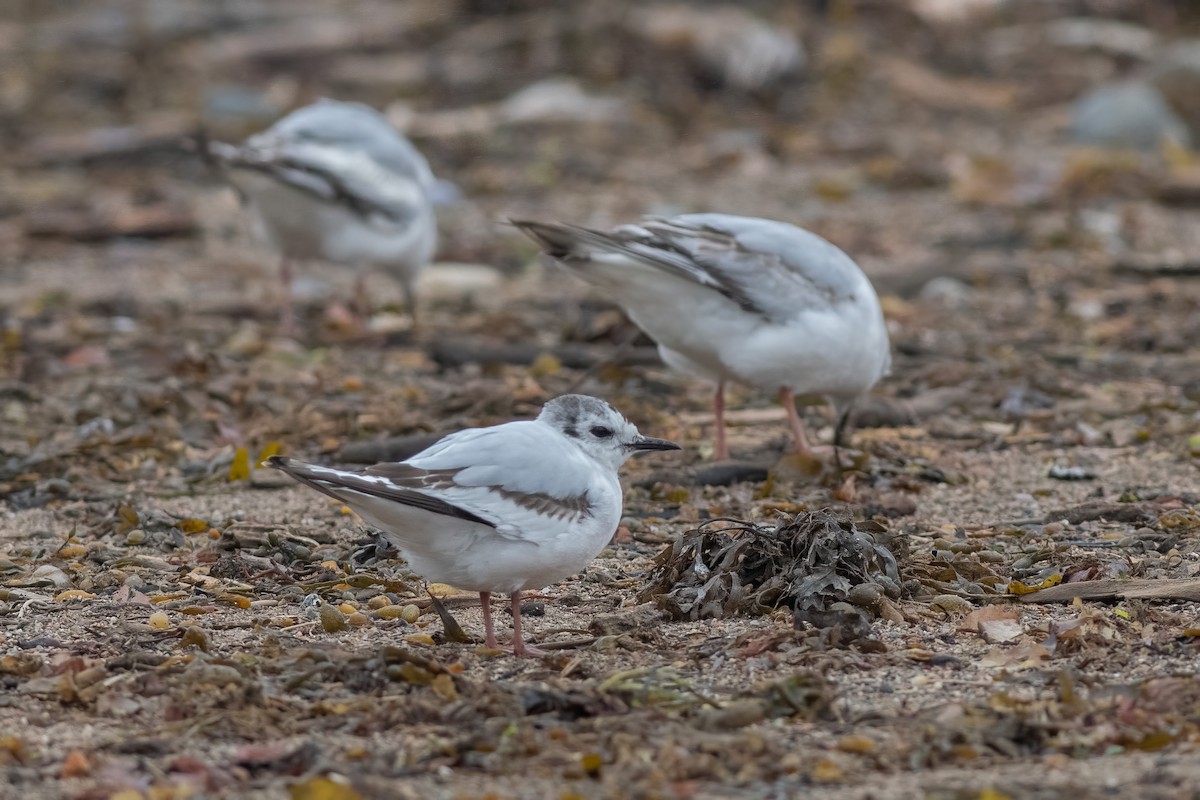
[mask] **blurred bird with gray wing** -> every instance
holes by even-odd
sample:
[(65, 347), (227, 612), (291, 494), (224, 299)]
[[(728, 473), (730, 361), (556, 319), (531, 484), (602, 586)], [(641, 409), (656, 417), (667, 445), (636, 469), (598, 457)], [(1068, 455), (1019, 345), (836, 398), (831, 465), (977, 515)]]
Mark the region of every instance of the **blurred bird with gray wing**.
[(321, 100), (293, 112), (239, 146), (216, 142), (208, 143), (208, 153), (224, 165), (227, 178), (250, 206), (255, 232), (281, 253), (281, 276), (284, 286), (283, 327), (290, 333), (295, 326), (290, 292), (294, 260), (317, 259), (356, 267), (355, 311), (365, 319), (369, 311), (365, 269), (374, 265), (388, 269), (403, 285), (409, 310), (415, 315), (415, 282), (420, 270), (431, 260), (438, 241), (432, 195), (436, 181), (423, 155), (378, 112), (364, 104)]
[(358, 472), (315, 465), (277, 456), (268, 460), (269, 465), (349, 506), (382, 531), (422, 577), (480, 593), (487, 646), (497, 647), (490, 609), (490, 593), (502, 593), (510, 597), (514, 626), (513, 651), (518, 655), (541, 655), (541, 651), (524, 643), (521, 626), (520, 591), (540, 588), (580, 571), (597, 556), (617, 530), (623, 504), (617, 469), (636, 452), (680, 449), (675, 443), (645, 436), (608, 402), (584, 395), (563, 395), (548, 402), (535, 420), (511, 422), (491, 427), (466, 429), (449, 435), (406, 461), (380, 464)]
[(721, 214), (689, 214), (666, 219), (650, 218), (606, 232), (573, 225), (512, 220), (513, 224), (532, 237), (551, 258), (622, 306), (633, 322), (656, 342), (664, 362), (673, 369), (714, 381), (715, 459), (729, 458), (724, 421), (724, 386), (729, 380), (776, 392), (787, 411), (796, 452), (813, 454), (796, 406), (795, 394), (825, 396), (837, 415), (834, 443), (839, 444), (852, 403), (876, 384), (890, 369), (890, 343), (878, 296), (866, 275), (842, 250), (813, 233), (783, 222)]

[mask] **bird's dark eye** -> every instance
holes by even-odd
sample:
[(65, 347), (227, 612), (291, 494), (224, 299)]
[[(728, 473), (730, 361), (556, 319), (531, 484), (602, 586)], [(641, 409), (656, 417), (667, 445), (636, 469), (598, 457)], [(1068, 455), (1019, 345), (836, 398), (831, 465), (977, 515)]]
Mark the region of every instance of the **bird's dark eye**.
[(610, 438), (613, 434), (613, 432), (610, 428), (602, 426), (595, 426), (590, 429), (590, 433), (597, 438), (604, 439)]

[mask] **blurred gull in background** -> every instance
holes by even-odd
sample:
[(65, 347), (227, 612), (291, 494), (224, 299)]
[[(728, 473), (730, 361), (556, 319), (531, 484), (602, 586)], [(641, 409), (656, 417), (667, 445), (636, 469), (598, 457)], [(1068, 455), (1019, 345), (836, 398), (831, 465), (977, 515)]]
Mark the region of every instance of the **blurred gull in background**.
[(356, 310), (364, 322), (369, 313), (365, 268), (372, 266), (386, 267), (403, 285), (410, 314), (415, 318), (415, 281), (434, 253), (437, 237), (433, 198), (438, 186), (424, 157), (373, 108), (356, 103), (321, 100), (291, 113), (267, 130), (249, 138), (242, 146), (211, 142), (208, 151), (226, 166), (228, 178), (252, 209), (255, 232), (281, 253), (281, 277), (284, 285), (283, 328), (294, 333), (294, 316), (290, 290), (294, 260), (317, 259), (354, 266), (358, 270), (355, 293)]
[(844, 252), (819, 236), (786, 223), (720, 214), (691, 214), (665, 219), (653, 219), (603, 232), (572, 225), (513, 221), (559, 263), (615, 300), (647, 335), (657, 341), (664, 362), (677, 370), (715, 381), (715, 459), (729, 458), (724, 422), (724, 385), (728, 380), (776, 391), (788, 413), (796, 452), (813, 455), (796, 405), (795, 394), (826, 396), (838, 415), (834, 444), (839, 443), (852, 403), (890, 370), (889, 340), (878, 297), (866, 275)]

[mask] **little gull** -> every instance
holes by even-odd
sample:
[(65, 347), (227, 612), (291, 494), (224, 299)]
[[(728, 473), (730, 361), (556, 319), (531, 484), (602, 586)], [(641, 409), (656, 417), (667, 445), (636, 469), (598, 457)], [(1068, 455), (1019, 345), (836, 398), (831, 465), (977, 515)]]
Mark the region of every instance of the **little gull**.
[(514, 224), (535, 239), (549, 256), (620, 304), (635, 324), (656, 341), (665, 364), (680, 371), (714, 381), (715, 459), (729, 458), (724, 421), (724, 385), (729, 380), (777, 392), (788, 414), (796, 452), (813, 454), (795, 403), (795, 394), (825, 396), (838, 415), (834, 443), (839, 445), (851, 405), (890, 370), (889, 340), (878, 297), (865, 273), (843, 251), (821, 237), (784, 222), (720, 214), (691, 214), (665, 219), (652, 218), (604, 232), (573, 225), (513, 220)]
[(519, 655), (543, 654), (522, 640), (519, 594), (524, 589), (540, 588), (580, 571), (603, 549), (617, 529), (622, 510), (622, 493), (617, 470), (636, 451), (680, 449), (672, 442), (641, 435), (632, 423), (605, 401), (582, 395), (563, 395), (548, 402), (535, 420), (511, 422), (491, 427), (466, 429), (449, 435), (404, 462), (379, 464), (360, 472), (323, 467), (275, 455), (267, 463), (302, 482), (350, 506), (398, 548), (414, 571), (429, 580), (480, 592), (487, 646), (496, 647), (489, 602), (491, 592), (510, 596), (513, 618), (513, 652)]
[(424, 157), (373, 108), (357, 103), (322, 100), (296, 110), (239, 146), (215, 142), (209, 144), (209, 153), (227, 166), (227, 177), (248, 203), (255, 232), (281, 253), (281, 276), (284, 286), (284, 327), (290, 330), (294, 325), (290, 291), (293, 260), (318, 259), (357, 267), (355, 299), (358, 314), (365, 318), (369, 310), (363, 268), (374, 265), (387, 267), (402, 283), (410, 313), (415, 313), (414, 285), (418, 274), (434, 254), (437, 236), (432, 197), (436, 182)]

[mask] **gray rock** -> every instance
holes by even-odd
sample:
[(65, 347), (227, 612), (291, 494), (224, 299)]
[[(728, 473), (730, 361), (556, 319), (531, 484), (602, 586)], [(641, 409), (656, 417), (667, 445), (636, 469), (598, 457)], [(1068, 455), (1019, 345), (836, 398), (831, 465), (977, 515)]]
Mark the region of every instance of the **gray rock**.
[(1169, 106), (1161, 93), (1153, 85), (1139, 82), (1128, 82), (1098, 87), (1085, 95), (1075, 105), (1072, 116), (1072, 135), (1081, 143), (1104, 147), (1125, 147), (1149, 150), (1157, 150), (1165, 140), (1189, 146), (1191, 138), (1187, 125)]
[(921, 299), (937, 303), (951, 309), (961, 309), (970, 304), (974, 293), (970, 286), (956, 278), (948, 276), (940, 276), (930, 280), (924, 285), (919, 294)]
[(1152, 65), (1149, 74), (1150, 82), (1156, 87), (1176, 113), (1187, 123), (1193, 134), (1200, 135), (1200, 39), (1191, 39), (1178, 42), (1164, 49)]

